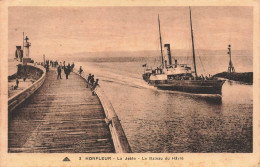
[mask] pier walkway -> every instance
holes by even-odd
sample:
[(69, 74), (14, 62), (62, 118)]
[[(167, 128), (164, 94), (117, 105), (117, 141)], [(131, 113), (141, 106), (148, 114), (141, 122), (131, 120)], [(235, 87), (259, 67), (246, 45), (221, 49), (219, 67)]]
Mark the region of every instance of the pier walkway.
[(115, 152), (111, 135), (109, 128), (105, 121), (105, 115), (104, 110), (97, 96), (93, 96), (89, 88), (86, 88), (86, 81), (75, 73), (70, 73), (68, 81), (62, 72), (62, 80), (57, 80), (57, 76), (56, 69), (50, 69), (43, 84), (31, 97), (18, 107), (9, 115), (8, 128), (8, 152), (25, 152), (32, 153), (36, 152), (43, 153), (84, 153), (88, 152), (95, 153), (100, 153)]

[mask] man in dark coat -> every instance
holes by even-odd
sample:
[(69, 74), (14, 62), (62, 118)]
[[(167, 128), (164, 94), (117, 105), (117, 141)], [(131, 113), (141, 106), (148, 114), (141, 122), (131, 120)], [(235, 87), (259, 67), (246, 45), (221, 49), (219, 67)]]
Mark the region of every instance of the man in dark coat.
[(65, 65), (64, 70), (65, 75), (66, 73), (66, 79), (68, 79), (69, 71), (70, 73), (68, 66), (66, 67)]
[(73, 62), (71, 66), (71, 71), (73, 71), (75, 65), (74, 64)]
[(79, 73), (81, 75), (83, 71), (82, 66), (80, 66)]
[(58, 74), (57, 79), (60, 79), (58, 78), (62, 79), (61, 76), (61, 66), (58, 66), (57, 70)]
[(92, 73), (90, 73), (87, 79), (87, 88), (90, 83), (91, 77), (92, 77), (91, 74)]
[(90, 85), (93, 86), (95, 80), (94, 79), (94, 75), (92, 75), (90, 81)]
[(92, 91), (92, 95), (95, 95), (95, 88), (97, 87), (98, 83), (99, 78), (98, 80), (97, 78), (93, 85), (91, 89)]
[(71, 67), (70, 63), (68, 63), (68, 67), (67, 65), (69, 71), (71, 71)]

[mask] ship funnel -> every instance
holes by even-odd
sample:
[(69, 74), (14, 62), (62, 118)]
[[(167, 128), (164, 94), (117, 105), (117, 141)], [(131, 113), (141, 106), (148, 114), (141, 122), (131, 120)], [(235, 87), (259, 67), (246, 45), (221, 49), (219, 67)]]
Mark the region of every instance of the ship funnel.
[(170, 66), (171, 65), (172, 65), (171, 53), (170, 48), (170, 44), (164, 44), (165, 57), (166, 59)]

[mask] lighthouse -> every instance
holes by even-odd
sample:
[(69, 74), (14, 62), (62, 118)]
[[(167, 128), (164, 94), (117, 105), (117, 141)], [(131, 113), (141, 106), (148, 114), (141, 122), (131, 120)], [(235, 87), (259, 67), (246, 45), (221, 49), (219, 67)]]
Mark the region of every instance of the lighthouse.
[(32, 61), (29, 54), (30, 54), (29, 47), (30, 49), (31, 44), (28, 40), (30, 39), (26, 36), (23, 40), (24, 54), (25, 56), (23, 58), (23, 65), (26, 65), (27, 63), (31, 63)]
[(25, 40), (24, 46), (25, 48), (25, 57), (28, 58), (29, 58), (29, 48), (31, 45), (32, 44), (28, 42), (29, 38), (26, 36), (24, 40)]
[(232, 62), (231, 57), (231, 46), (229, 43), (228, 48), (228, 54), (230, 58), (228, 69), (228, 71), (229, 73), (234, 72), (235, 72), (235, 69)]

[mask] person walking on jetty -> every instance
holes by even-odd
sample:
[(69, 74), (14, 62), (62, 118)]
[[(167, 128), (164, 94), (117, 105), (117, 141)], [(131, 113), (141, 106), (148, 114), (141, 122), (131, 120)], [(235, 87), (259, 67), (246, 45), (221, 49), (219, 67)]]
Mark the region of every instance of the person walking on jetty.
[(64, 72), (66, 76), (66, 79), (68, 79), (68, 76), (70, 72), (69, 70), (70, 70), (68, 66), (66, 67), (65, 65), (64, 70)]
[(58, 66), (57, 71), (58, 72), (57, 79), (62, 79), (61, 76), (61, 66)]
[(94, 75), (92, 75), (90, 80), (90, 84), (92, 88), (95, 80), (94, 79)]
[(83, 71), (82, 66), (81, 65), (79, 71), (80, 77)]
[(56, 60), (54, 63), (54, 67), (56, 67), (58, 65), (58, 61)]
[(95, 79), (97, 80), (94, 82), (94, 84), (91, 89), (92, 91), (92, 95), (95, 95), (95, 92), (94, 91), (98, 84), (99, 79)]
[(91, 77), (91, 73), (89, 73), (89, 75), (87, 79), (87, 89), (89, 86), (90, 82), (92, 75)]
[(68, 67), (68, 73), (69, 75), (72, 70), (72, 67), (69, 62)]
[(73, 71), (75, 64), (74, 66), (74, 62), (72, 62), (71, 69), (71, 71)]
[(63, 62), (64, 66), (63, 64), (63, 68), (64, 70), (66, 66), (65, 65), (65, 61)]
[(71, 66), (69, 62), (68, 64), (68, 66), (69, 72), (71, 70)]
[(95, 79), (97, 80), (94, 82), (92, 87), (91, 89), (93, 92), (98, 84), (99, 79)]

